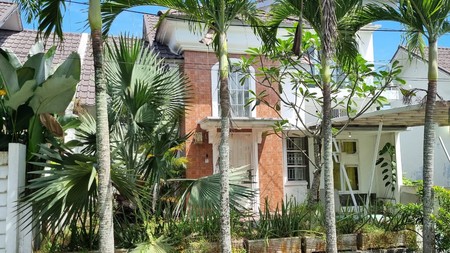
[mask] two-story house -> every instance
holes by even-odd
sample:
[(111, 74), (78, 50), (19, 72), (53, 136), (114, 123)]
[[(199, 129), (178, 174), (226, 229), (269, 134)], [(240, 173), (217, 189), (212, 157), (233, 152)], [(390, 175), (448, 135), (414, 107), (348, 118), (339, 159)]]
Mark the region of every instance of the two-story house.
[[(248, 166), (248, 173), (252, 188), (259, 191), (253, 206), (255, 210), (267, 197), (273, 205), (285, 198), (295, 197), (299, 202), (304, 201), (313, 175), (313, 167), (303, 153), (313, 154), (313, 142), (311, 138), (303, 135), (296, 127), (286, 129), (286, 135), (291, 138), (282, 138), (271, 133), (273, 124), (280, 119), (272, 109), (262, 104), (257, 106), (244, 106), (251, 95), (248, 90), (256, 90), (257, 94), (263, 90), (251, 77), (240, 86), (240, 72), (233, 72), (230, 76), (230, 83), (232, 114), (230, 146), (230, 163), (232, 167)], [(218, 172), (218, 147), (220, 136), (220, 124), (218, 98), (218, 60), (213, 50), (200, 42), (202, 35), (191, 32), (189, 24), (180, 13), (173, 13), (165, 18), (156, 30), (154, 26), (158, 20), (158, 16), (148, 15), (144, 16), (144, 38), (156, 49), (172, 54), (168, 61), (182, 71), (189, 78), (193, 97), (182, 127), (185, 132), (194, 132), (193, 136), (187, 141), (185, 154), (189, 161), (186, 176), (190, 178), (197, 178)], [(399, 132), (405, 129), (405, 124), (397, 125), (395, 121), (379, 130), (379, 120), (366, 120), (352, 122), (347, 129), (336, 138), (335, 160), (335, 181), (336, 193), (348, 197), (342, 198), (347, 200), (350, 193), (365, 195), (369, 192), (381, 197), (399, 198), (397, 191), (387, 196), (381, 172), (375, 165), (379, 150), (387, 142), (396, 143)], [(253, 33), (251, 28), (238, 23), (231, 26), (228, 33), (228, 45), (231, 62), (237, 62), (249, 47), (258, 47), (262, 43)], [(370, 26), (359, 33), (359, 51), (367, 61), (373, 61), (373, 46), (372, 33), (376, 26)], [(296, 115), (290, 110), (282, 108), (282, 118), (295, 122)], [(315, 113), (317, 106), (305, 104), (306, 110)], [(388, 111), (372, 112), (377, 118), (380, 113), (384, 115)], [(259, 66), (252, 66), (250, 72), (255, 73)], [(315, 118), (308, 119), (305, 113), (305, 121), (316, 122)], [(397, 172), (401, 173), (401, 164), (398, 163)], [(394, 183), (397, 187), (401, 183), (401, 179)], [(400, 158), (399, 147), (395, 151)], [(276, 101), (276, 95), (269, 98)], [(336, 127), (341, 123), (335, 122)]]

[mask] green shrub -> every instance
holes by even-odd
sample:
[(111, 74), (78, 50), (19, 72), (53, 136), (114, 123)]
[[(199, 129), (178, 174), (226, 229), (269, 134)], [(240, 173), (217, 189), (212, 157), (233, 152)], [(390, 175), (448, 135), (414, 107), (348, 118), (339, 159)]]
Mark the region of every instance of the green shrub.
[(251, 222), (249, 227), (248, 234), (245, 236), (249, 239), (276, 238), (301, 236), (299, 235), (309, 232), (323, 232), (324, 227), (323, 224), (324, 218), (322, 206), (308, 206), (304, 204), (298, 204), (292, 199), (286, 201), (282, 201), (281, 206), (277, 205), (276, 209), (272, 213), (267, 199), (266, 198), (264, 209), (259, 211), (259, 220)]
[(436, 224), (436, 245), (439, 252), (446, 252), (450, 251), (450, 191), (442, 187), (435, 186), (434, 189), (435, 196), (438, 202), (439, 206), (438, 211), (437, 209), (437, 214), (432, 216), (433, 219)]

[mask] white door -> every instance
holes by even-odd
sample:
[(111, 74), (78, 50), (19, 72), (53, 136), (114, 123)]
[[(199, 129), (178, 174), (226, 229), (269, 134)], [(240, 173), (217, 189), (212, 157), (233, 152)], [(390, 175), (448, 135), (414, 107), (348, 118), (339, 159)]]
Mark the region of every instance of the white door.
[[(253, 146), (252, 137), (251, 133), (231, 133), (229, 141), (230, 145), (230, 168), (234, 169), (244, 167), (247, 173), (246, 178), (241, 183), (254, 190), (256, 189), (256, 173), (253, 164), (252, 153), (253, 155)], [(249, 207), (253, 209), (255, 205), (255, 200), (252, 200), (251, 203), (248, 203)]]

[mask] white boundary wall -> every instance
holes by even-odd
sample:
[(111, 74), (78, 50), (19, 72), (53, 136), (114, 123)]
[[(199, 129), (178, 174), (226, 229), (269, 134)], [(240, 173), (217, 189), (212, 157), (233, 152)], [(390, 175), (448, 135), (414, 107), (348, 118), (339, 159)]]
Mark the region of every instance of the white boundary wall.
[(9, 253), (21, 252), (25, 253), (32, 252), (32, 233), (29, 231), (31, 226), (27, 227), (21, 226), (19, 220), (19, 216), (17, 212), (18, 199), (25, 186), (26, 164), (26, 146), (21, 144), (9, 143), (8, 152), (0, 152), (0, 253), (6, 252)]

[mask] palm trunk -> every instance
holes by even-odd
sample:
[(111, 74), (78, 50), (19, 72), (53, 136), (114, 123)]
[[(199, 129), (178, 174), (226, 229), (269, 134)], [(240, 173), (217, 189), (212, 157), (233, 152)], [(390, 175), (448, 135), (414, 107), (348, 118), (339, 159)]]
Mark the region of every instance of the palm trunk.
[(433, 116), (435, 108), (437, 89), (438, 67), (438, 60), (437, 41), (429, 41), (428, 85), (425, 112), (424, 134), (423, 153), (423, 205), (423, 252), (435, 252), (435, 242), (434, 223), (431, 217), (434, 208), (433, 183), (435, 132), (435, 126)]
[(321, 160), (321, 145), (322, 140), (319, 136), (315, 136), (313, 137), (314, 145), (314, 162), (317, 168), (314, 172), (313, 174), (313, 178), (308, 196), (308, 202), (307, 202), (309, 206), (313, 205), (319, 202), (319, 196), (320, 182), (322, 169), (320, 168), (322, 167)]
[[(334, 191), (333, 166), (332, 157), (332, 135), (331, 112), (331, 89), (330, 84), (331, 72), (329, 63), (322, 63), (323, 93), (323, 119), (322, 123), (323, 141), (323, 163), (324, 177), (325, 199), (325, 215), (326, 237), (326, 248), (328, 253), (337, 253), (337, 244), (336, 229), (335, 214)], [(326, 60), (322, 60), (323, 62), (327, 62)]]
[(110, 155), (109, 134), (107, 106), (107, 101), (106, 84), (104, 80), (102, 49), (102, 35), (101, 31), (102, 25), (100, 6), (100, 0), (89, 0), (89, 22), (91, 31), (95, 78), (96, 108), (97, 152), (96, 150), (98, 165), (97, 171), (98, 173), (98, 211), (100, 223), (99, 228), (99, 252), (106, 253), (114, 252), (114, 236), (112, 212), (112, 187), (110, 179)]
[(322, 27), (321, 36), (322, 47), (321, 62), (322, 67), (321, 71), (323, 95), (323, 115), (322, 123), (323, 145), (323, 149), (325, 201), (325, 214), (326, 236), (326, 252), (331, 253), (337, 253), (337, 242), (335, 218), (334, 187), (332, 153), (332, 135), (331, 112), (331, 66), (334, 53), (334, 46), (336, 34), (336, 18), (333, 0), (321, 0), (321, 23)]
[(220, 98), (221, 120), (221, 139), (219, 147), (219, 153), (220, 161), (219, 166), (221, 177), (221, 194), (220, 198), (221, 208), (221, 247), (223, 253), (231, 253), (231, 236), (230, 217), (229, 194), (229, 143), (230, 121), (230, 102), (228, 82), (229, 63), (228, 62), (228, 52), (226, 34), (222, 31), (219, 35), (219, 59), (220, 81)]

